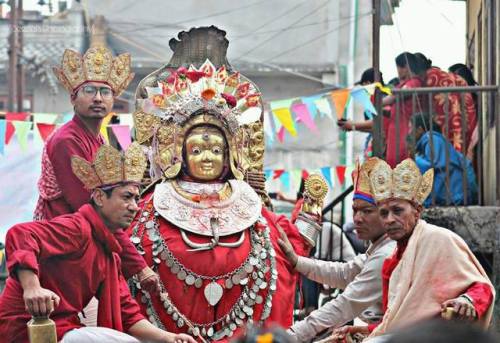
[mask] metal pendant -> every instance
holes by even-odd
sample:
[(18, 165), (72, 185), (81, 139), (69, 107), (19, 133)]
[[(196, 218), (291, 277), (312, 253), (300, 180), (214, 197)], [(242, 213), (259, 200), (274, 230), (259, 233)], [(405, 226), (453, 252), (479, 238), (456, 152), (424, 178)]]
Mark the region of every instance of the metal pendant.
[(205, 287), (204, 292), (205, 297), (207, 301), (211, 306), (215, 306), (220, 300), (223, 294), (223, 289), (219, 284), (215, 282), (211, 282)]

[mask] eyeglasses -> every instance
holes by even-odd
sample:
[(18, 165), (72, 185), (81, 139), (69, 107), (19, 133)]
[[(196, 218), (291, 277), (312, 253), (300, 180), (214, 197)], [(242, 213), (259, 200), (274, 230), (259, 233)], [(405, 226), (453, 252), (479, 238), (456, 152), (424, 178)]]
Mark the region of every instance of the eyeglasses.
[(113, 92), (111, 88), (107, 87), (98, 87), (90, 85), (86, 85), (81, 88), (81, 90), (84, 96), (90, 97), (94, 98), (97, 94), (97, 92), (99, 92), (102, 98), (105, 99), (111, 99), (113, 96)]

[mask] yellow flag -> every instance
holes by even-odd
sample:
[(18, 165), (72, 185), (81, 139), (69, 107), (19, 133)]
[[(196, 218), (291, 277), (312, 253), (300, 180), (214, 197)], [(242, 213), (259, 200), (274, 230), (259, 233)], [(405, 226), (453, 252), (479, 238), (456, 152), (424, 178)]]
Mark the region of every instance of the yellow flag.
[(109, 143), (109, 139), (107, 130), (107, 126), (108, 126), (112, 118), (115, 114), (114, 112), (110, 112), (107, 116), (103, 118), (101, 125), (100, 132), (101, 134), (104, 138), (107, 143)]
[(272, 111), (283, 126), (292, 136), (296, 136), (297, 135), (293, 119), (289, 108), (278, 108), (276, 109), (272, 109)]
[(341, 90), (336, 90), (331, 92), (331, 97), (336, 109), (337, 119), (342, 119), (344, 114), (345, 106), (349, 97), (350, 91), (349, 89), (339, 89)]

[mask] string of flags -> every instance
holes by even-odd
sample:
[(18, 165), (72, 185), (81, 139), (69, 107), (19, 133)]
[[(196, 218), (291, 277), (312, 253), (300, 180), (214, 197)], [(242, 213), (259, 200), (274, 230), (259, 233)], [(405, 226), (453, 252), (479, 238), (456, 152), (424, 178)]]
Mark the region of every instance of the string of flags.
[(303, 179), (305, 180), (312, 173), (320, 174), (325, 178), (331, 190), (336, 186), (347, 186), (351, 181), (350, 175), (354, 169), (354, 166), (337, 165), (339, 166), (326, 166), (321, 168), (311, 169), (293, 169), (289, 170), (279, 169), (265, 169), (264, 172), (267, 183), (279, 182), (283, 190), (288, 191), (298, 191), (298, 190)]
[[(284, 143), (285, 131), (294, 137), (297, 135), (297, 124), (301, 124), (314, 133), (320, 134), (314, 120), (319, 115), (320, 118), (326, 117), (336, 121), (343, 118), (347, 107), (351, 101), (360, 105), (364, 108), (364, 112), (372, 116), (377, 114), (376, 110), (370, 98), (374, 94), (376, 87), (385, 93), (390, 94), (392, 90), (383, 86), (379, 83), (374, 83), (369, 85), (334, 90), (320, 94), (273, 101), (269, 102), (270, 112), (266, 111), (264, 121), (264, 129), (267, 139), (268, 145), (272, 144), (276, 137), (280, 143)], [(334, 112), (336, 116), (334, 120), (333, 114)]]
[[(320, 134), (314, 120), (318, 116), (333, 119), (333, 113), (336, 112), (336, 119), (341, 119), (350, 101), (353, 101), (363, 106), (366, 113), (377, 114), (370, 98), (378, 87), (383, 92), (390, 94), (390, 89), (378, 83), (368, 85), (339, 89), (315, 95), (273, 101), (269, 102), (270, 111), (264, 111), (264, 130), (266, 137), (266, 144), (272, 145), (276, 138), (283, 144), (286, 132), (293, 136), (297, 136), (297, 124), (302, 124), (314, 133)], [(32, 131), (35, 144), (43, 144), (56, 128), (72, 119), (73, 113), (69, 112), (60, 114), (45, 113), (9, 112), (5, 114), (5, 119), (0, 119), (0, 154), (4, 154), (5, 146), (9, 144), (15, 134), (22, 150), (26, 151), (28, 147), (28, 136)], [(110, 130), (122, 148), (126, 149), (131, 143), (131, 125), (123, 124), (110, 124), (112, 117), (117, 114), (111, 113), (102, 121), (101, 133), (108, 142)]]
[[(0, 119), (0, 154), (5, 154), (5, 146), (9, 144), (15, 135), (22, 151), (27, 151), (28, 147), (28, 138), (31, 132), (33, 137), (33, 143), (42, 146), (44, 143), (57, 128), (69, 121), (73, 117), (73, 113), (56, 114), (48, 113), (7, 112), (4, 119)], [(112, 117), (117, 114), (111, 113), (102, 120), (101, 133), (105, 140), (109, 142), (109, 132), (112, 132), (122, 149), (126, 150), (132, 141), (131, 136), (131, 125), (125, 124), (110, 124)]]

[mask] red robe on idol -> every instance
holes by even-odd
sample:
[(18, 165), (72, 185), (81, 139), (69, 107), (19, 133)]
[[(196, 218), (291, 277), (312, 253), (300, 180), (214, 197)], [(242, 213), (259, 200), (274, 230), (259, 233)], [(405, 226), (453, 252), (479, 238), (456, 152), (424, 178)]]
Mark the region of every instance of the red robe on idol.
[[(170, 182), (158, 184), (153, 192), (146, 193), (140, 205), (142, 211), (128, 232), (150, 266), (154, 266), (161, 279), (169, 299), (152, 294), (149, 298), (138, 290), (137, 299), (143, 311), (154, 324), (173, 332), (186, 332), (188, 327), (182, 318), (187, 318), (192, 324), (210, 340), (227, 341), (229, 337), (240, 333), (250, 317), (257, 325), (264, 315), (263, 324), (275, 323), (285, 327), (291, 326), (295, 292), (298, 276), (278, 246), (279, 232), (276, 225), (283, 227), (298, 254), (305, 255), (309, 247), (294, 225), (283, 216), (278, 216), (263, 207), (258, 196), (249, 185), (242, 181), (231, 180), (232, 194), (228, 200), (215, 200), (207, 206), (196, 200), (188, 200), (176, 193)], [(186, 243), (186, 237), (191, 245), (210, 243), (215, 237), (203, 231), (208, 227), (207, 215), (218, 217), (221, 234), (216, 245), (211, 249), (196, 249)], [(243, 233), (244, 237), (242, 244), (235, 247), (226, 246), (241, 239)], [(232, 234), (223, 234), (226, 230)], [(216, 302), (213, 306), (210, 301)]]

